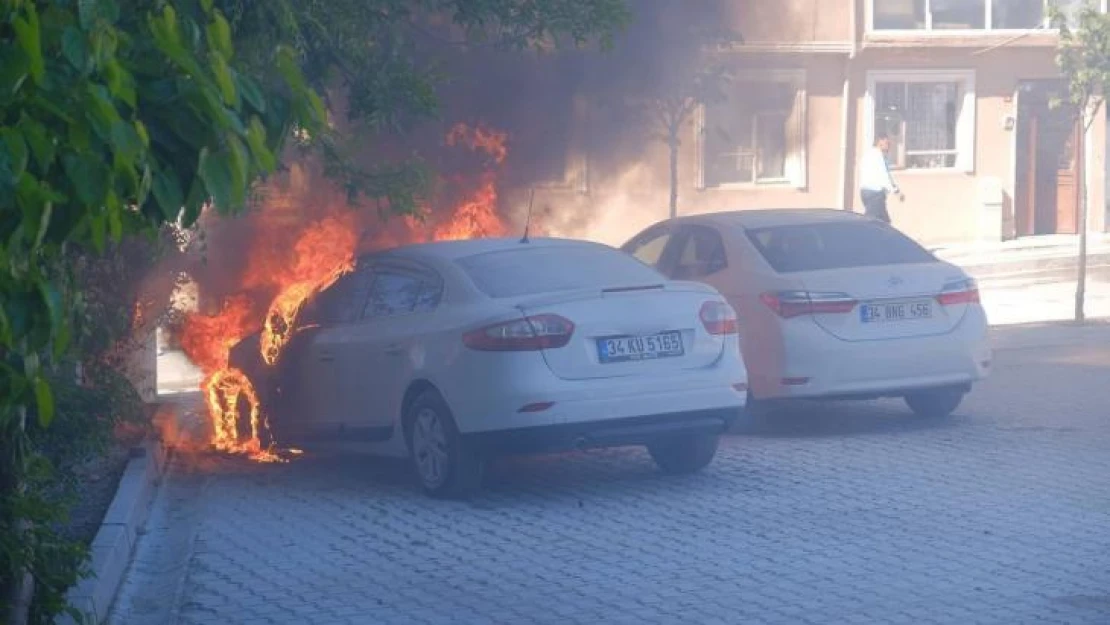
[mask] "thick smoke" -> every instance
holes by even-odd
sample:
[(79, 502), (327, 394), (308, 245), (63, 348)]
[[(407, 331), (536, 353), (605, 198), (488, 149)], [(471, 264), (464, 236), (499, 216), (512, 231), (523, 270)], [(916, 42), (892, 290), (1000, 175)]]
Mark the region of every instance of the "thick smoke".
[[(658, 131), (643, 113), (643, 102), (666, 92), (673, 81), (696, 68), (707, 33), (730, 20), (721, 0), (633, 0), (634, 20), (607, 52), (593, 48), (520, 53), (489, 46), (461, 46), (431, 39), (420, 44), (427, 61), (440, 64), (447, 80), (440, 90), (440, 119), (422, 122), (404, 133), (379, 137), (359, 153), (367, 165), (416, 154), (440, 175), (440, 187), (427, 206), (430, 229), (492, 167), (487, 156), (447, 146), (444, 138), (455, 123), (482, 124), (508, 133), (508, 159), (498, 167), (499, 211), (510, 229), (522, 228), (530, 191), (536, 188), (533, 222), (539, 230), (561, 235), (605, 237), (612, 224), (620, 224), (622, 231), (665, 215), (667, 191), (666, 170), (646, 156), (659, 150)], [(244, 275), (259, 256), (272, 256), (277, 268), (307, 225), (340, 214), (358, 227), (363, 250), (405, 243), (419, 237), (421, 227), (401, 218), (385, 219), (374, 206), (349, 206), (346, 196), (309, 161), (260, 185), (253, 211), (232, 220), (208, 215), (201, 221), (205, 236), (189, 272), (200, 286), (202, 307), (213, 313), (226, 298), (244, 291)], [(264, 306), (274, 294), (263, 288), (250, 295)], [(342, 98), (338, 98), (337, 120), (342, 120)]]

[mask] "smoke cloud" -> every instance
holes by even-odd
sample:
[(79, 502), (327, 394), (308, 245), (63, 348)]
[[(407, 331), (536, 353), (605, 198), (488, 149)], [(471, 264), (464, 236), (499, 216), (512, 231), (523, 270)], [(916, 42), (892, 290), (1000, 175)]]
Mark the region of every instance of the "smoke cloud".
[[(666, 215), (668, 183), (665, 164), (656, 157), (662, 148), (650, 122), (642, 112), (642, 102), (667, 91), (673, 80), (695, 69), (707, 33), (730, 20), (722, 0), (633, 0), (634, 20), (609, 51), (569, 50), (521, 53), (480, 46), (461, 47), (430, 38), (421, 49), (429, 61), (439, 62), (448, 79), (440, 90), (441, 116), (400, 134), (378, 137), (359, 153), (367, 166), (416, 154), (440, 175), (441, 185), (429, 203), (427, 224), (403, 218), (383, 218), (373, 206), (349, 206), (345, 193), (328, 181), (314, 162), (303, 162), (259, 186), (255, 209), (233, 220), (205, 214), (201, 223), (205, 236), (188, 271), (199, 286), (202, 305), (211, 314), (228, 298), (252, 289), (243, 279), (252, 263), (285, 264), (299, 236), (311, 223), (340, 216), (358, 230), (360, 252), (422, 239), (483, 181), (484, 172), (496, 169), (498, 211), (510, 232), (522, 230), (531, 190), (535, 190), (533, 230), (557, 235), (593, 238), (617, 245), (637, 229)], [(508, 156), (502, 164), (491, 163), (489, 154), (448, 146), (445, 138), (455, 123), (482, 124), (508, 134)], [(258, 302), (259, 319), (275, 293), (261, 284), (247, 295)], [(342, 98), (337, 98), (337, 119), (342, 120)]]

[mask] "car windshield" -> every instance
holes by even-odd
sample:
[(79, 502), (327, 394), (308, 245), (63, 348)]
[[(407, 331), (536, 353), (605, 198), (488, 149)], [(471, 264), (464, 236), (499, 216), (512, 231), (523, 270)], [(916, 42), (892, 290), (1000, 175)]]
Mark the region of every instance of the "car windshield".
[(522, 246), (518, 249), (490, 252), (462, 258), (457, 261), (479, 289), (491, 298), (501, 298), (522, 296), (584, 288), (603, 288), (660, 283), (664, 280), (662, 275), (630, 256), (615, 250), (599, 246), (572, 245), (552, 246)]
[(864, 221), (799, 224), (749, 229), (746, 235), (776, 272), (785, 273), (845, 268), (937, 262), (933, 255), (914, 241), (887, 225)]

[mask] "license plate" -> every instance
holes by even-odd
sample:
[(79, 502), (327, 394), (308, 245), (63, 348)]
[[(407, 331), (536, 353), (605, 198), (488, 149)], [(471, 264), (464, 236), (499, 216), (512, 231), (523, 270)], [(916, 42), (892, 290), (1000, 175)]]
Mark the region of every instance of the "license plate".
[(597, 344), (600, 362), (604, 364), (619, 362), (647, 360), (683, 356), (684, 352), (681, 333), (677, 331), (670, 331), (646, 336), (633, 336), (609, 337), (597, 340)]
[(864, 304), (860, 306), (860, 320), (864, 323), (874, 323), (906, 321), (931, 318), (933, 314), (933, 300), (919, 300), (917, 301), (877, 303), (873, 304)]

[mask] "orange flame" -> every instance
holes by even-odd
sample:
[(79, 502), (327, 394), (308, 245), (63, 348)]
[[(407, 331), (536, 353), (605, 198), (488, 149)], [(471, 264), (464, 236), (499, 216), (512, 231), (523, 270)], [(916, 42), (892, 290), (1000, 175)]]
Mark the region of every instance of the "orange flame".
[(446, 240), (464, 240), (474, 238), (495, 237), (504, 236), (507, 232), (506, 226), (496, 212), (498, 194), (494, 179), (486, 179), (473, 196), (464, 202), (454, 212), (451, 220), (442, 224), (435, 229), (433, 239), (437, 241)]
[[(298, 328), (298, 316), (306, 301), (352, 269), (360, 247), (360, 214), (338, 204), (327, 208), (329, 214), (299, 231), (290, 231), (290, 219), (263, 218), (241, 282), (244, 292), (273, 294), (260, 325), (257, 321), (262, 311), (257, 301), (244, 293), (228, 299), (219, 314), (212, 316), (190, 315), (184, 326), (180, 343), (188, 356), (207, 374), (202, 386), (212, 425), (212, 446), (223, 452), (245, 454), (258, 461), (281, 461), (273, 449), (263, 449), (261, 442), (270, 429), (255, 389), (246, 374), (228, 366), (229, 350), (243, 338), (260, 329), (260, 355), (264, 365), (273, 366)], [(417, 219), (397, 220), (403, 230), (389, 229), (363, 247), (375, 249), (429, 238), (435, 240), (464, 239), (504, 235), (508, 230), (497, 211), (498, 193), (496, 173), (489, 171), (482, 175), (478, 187), (443, 220), (436, 220), (430, 235), (421, 236), (422, 224)], [(507, 133), (459, 124), (453, 127), (445, 139), (449, 146), (461, 145), (490, 156), (495, 164), (501, 165), (507, 157)], [(239, 424), (243, 404), (251, 431), (241, 434)]]
[[(212, 445), (220, 451), (246, 454), (254, 460), (269, 462), (281, 461), (280, 457), (271, 450), (264, 450), (261, 446), (261, 435), (264, 429), (268, 429), (268, 424), (263, 420), (260, 408), (260, 402), (251, 382), (241, 371), (231, 368), (224, 368), (207, 377), (203, 385), (213, 427)], [(248, 439), (243, 440), (238, 431), (239, 411), (240, 399), (248, 404), (250, 434)]]

